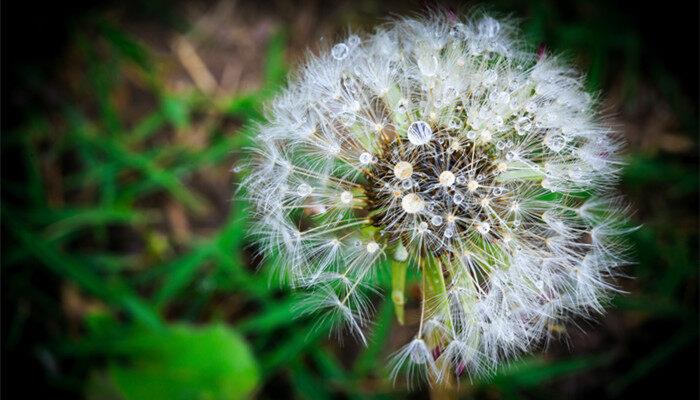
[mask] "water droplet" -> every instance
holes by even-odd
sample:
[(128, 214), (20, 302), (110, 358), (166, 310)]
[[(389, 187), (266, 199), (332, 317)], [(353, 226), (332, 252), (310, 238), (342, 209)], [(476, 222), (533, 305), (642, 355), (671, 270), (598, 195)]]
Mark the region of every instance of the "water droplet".
[(343, 191), (340, 196), (340, 199), (343, 204), (348, 204), (352, 202), (354, 196), (353, 195), (350, 191)]
[(353, 125), (356, 121), (356, 116), (354, 113), (350, 112), (343, 112), (338, 117), (342, 125), (349, 127)]
[(465, 36), (466, 29), (463, 23), (458, 23), (456, 24), (450, 28), (449, 35), (458, 40), (465, 38), (466, 34)]
[(450, 171), (444, 171), (439, 175), (438, 180), (441, 186), (448, 187), (453, 185), (456, 179), (454, 174)]
[(462, 175), (460, 175), (456, 177), (456, 183), (460, 185), (462, 185), (466, 182), (466, 178)]
[(433, 137), (433, 132), (429, 124), (423, 121), (416, 121), (411, 124), (408, 129), (407, 136), (410, 142), (414, 145), (423, 145), (429, 142)]
[(445, 238), (449, 238), (453, 237), (454, 233), (454, 228), (452, 227), (450, 227), (446, 229), (443, 234)]
[(348, 45), (353, 48), (358, 46), (361, 42), (360, 36), (352, 34), (354, 35), (350, 35), (347, 40)]
[(366, 245), (366, 249), (368, 253), (372, 254), (379, 250), (379, 246), (376, 242), (372, 241), (371, 241)]
[(561, 135), (557, 133), (550, 133), (545, 136), (544, 142), (547, 147), (554, 152), (559, 152), (565, 148), (566, 142), (565, 138)]
[(486, 222), (482, 222), (482, 223), (477, 224), (477, 230), (480, 234), (484, 235), (489, 232), (490, 228), (490, 224)]
[(479, 133), (473, 130), (471, 130), (467, 132), (466, 137), (470, 140), (474, 140), (477, 136), (478, 134)]
[(509, 103), (510, 101), (510, 94), (504, 91), (500, 92), (499, 92), (497, 96), (497, 101), (502, 104), (505, 105)]
[(402, 197), (401, 204), (402, 208), (406, 213), (410, 214), (414, 214), (419, 212), (423, 210), (425, 203), (418, 194), (414, 193), (410, 193)]
[(398, 261), (402, 262), (407, 260), (409, 255), (407, 249), (402, 245), (404, 244), (399, 243), (394, 254), (394, 259)]
[(405, 161), (401, 161), (394, 165), (393, 170), (394, 174), (398, 179), (403, 180), (410, 178), (413, 172), (413, 168), (411, 164)]
[(436, 226), (440, 226), (443, 222), (443, 218), (440, 216), (436, 215), (432, 217), (431, 220), (432, 225)]
[(313, 188), (309, 185), (305, 183), (301, 183), (297, 188), (297, 193), (299, 196), (304, 197), (308, 196), (313, 190)]
[(361, 164), (366, 165), (370, 164), (372, 161), (372, 154), (371, 154), (367, 152), (363, 152), (359, 157), (359, 160)]
[(457, 130), (462, 128), (463, 127), (463, 123), (461, 119), (457, 117), (452, 117), (454, 118), (451, 118), (448, 124), (448, 126), (450, 129)]
[(498, 140), (496, 144), (496, 148), (499, 150), (501, 150), (505, 149), (506, 145), (507, 144), (503, 141)]
[(346, 59), (349, 53), (349, 49), (347, 45), (343, 43), (339, 43), (335, 45), (332, 47), (331, 52), (332, 57), (336, 59), (337, 60), (341, 60)]
[(421, 73), (426, 76), (431, 77), (436, 75), (438, 67), (438, 62), (437, 58), (433, 55), (420, 55), (417, 60), (417, 64)]
[(492, 38), (496, 36), (499, 32), (501, 27), (498, 21), (491, 17), (483, 17), (477, 24), (477, 30), (479, 34), (487, 38)]
[(464, 198), (463, 194), (457, 193), (453, 195), (453, 202), (458, 205), (459, 205), (463, 202)]
[(410, 190), (413, 186), (413, 183), (411, 179), (406, 179), (401, 182), (401, 186), (406, 190)]
[(397, 106), (397, 112), (402, 113), (402, 114), (406, 112), (406, 101), (404, 100), (400, 100)]
[(492, 85), (496, 82), (498, 78), (498, 74), (496, 71), (492, 70), (486, 70), (488, 71), (484, 72), (483, 79), (484, 83), (488, 86)]

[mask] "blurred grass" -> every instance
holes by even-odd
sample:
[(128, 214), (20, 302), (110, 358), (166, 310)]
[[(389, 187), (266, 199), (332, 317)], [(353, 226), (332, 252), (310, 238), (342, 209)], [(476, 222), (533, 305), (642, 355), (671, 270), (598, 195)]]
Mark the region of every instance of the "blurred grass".
[[(256, 272), (246, 237), (246, 204), (229, 201), (234, 190), (228, 170), (251, 139), (249, 126), (262, 118), (262, 106), (284, 82), (287, 70), (288, 31), (278, 26), (265, 40), (265, 53), (259, 88), (213, 95), (193, 87), (179, 91), (163, 78), (163, 56), (110, 20), (97, 18), (89, 34), (78, 29), (73, 39), (83, 64), (80, 92), (88, 98), (61, 97), (55, 113), (32, 112), (21, 127), (2, 134), (2, 154), (18, 159), (16, 170), (2, 173), (3, 280), (5, 300), (17, 305), (4, 320), (3, 349), (11, 354), (39, 358), (50, 388), (93, 398), (229, 398), (245, 398), (256, 385), (264, 397), (333, 398), (406, 398), (406, 388), (384, 380), (387, 353), (396, 339), (391, 302), (379, 304), (369, 347), (342, 352), (327, 341), (329, 325), (291, 317), (296, 298), (273, 283), (269, 267)], [(565, 377), (575, 382), (591, 374), (606, 375), (602, 392), (609, 397), (625, 397), (633, 387), (697, 342), (697, 210), (691, 206), (699, 191), (696, 153), (671, 154), (647, 149), (631, 153), (622, 183), (640, 211), (636, 221), (644, 225), (631, 236), (639, 263), (628, 270), (636, 279), (622, 284), (632, 293), (614, 298), (614, 318), (625, 327), (604, 338), (586, 354), (567, 354), (565, 350), (533, 356), (503, 368), (493, 379), (479, 379), (460, 387), (465, 395), (509, 398), (540, 397)], [(576, 23), (568, 22), (547, 2), (536, 2), (525, 11), (524, 27), (528, 41), (585, 57), (577, 61), (587, 69), (590, 90), (609, 88), (617, 73), (623, 76), (622, 103), (639, 96), (642, 77), (641, 41), (634, 29), (589, 14)], [(688, 109), (674, 77), (656, 68), (658, 86), (664, 91), (687, 135), (696, 130), (697, 110)], [(134, 116), (126, 86), (151, 101)], [(657, 325), (664, 327), (638, 344), (631, 337)], [(251, 372), (243, 378), (236, 369), (243, 365)], [(28, 331), (48, 326), (46, 335)], [(572, 331), (573, 349), (581, 337)], [(147, 344), (128, 346), (130, 338)], [(623, 55), (615, 65), (610, 64), (613, 56)], [(200, 143), (187, 141), (195, 132)]]

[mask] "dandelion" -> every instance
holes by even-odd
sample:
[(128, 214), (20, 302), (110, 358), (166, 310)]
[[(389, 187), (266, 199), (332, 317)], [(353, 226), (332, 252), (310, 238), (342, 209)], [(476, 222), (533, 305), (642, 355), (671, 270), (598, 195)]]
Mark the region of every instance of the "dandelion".
[(354, 35), (307, 61), (267, 111), (268, 122), (259, 126), (249, 174), (242, 183), (253, 206), (253, 232), (258, 238), (261, 255), (274, 256), (284, 278), (297, 288), (313, 294), (304, 307), (340, 321), (361, 341), (373, 310), (366, 291), (377, 287), (376, 277), (383, 268), (391, 269), (393, 299), (399, 322), (404, 322), (406, 268), (417, 268), (422, 296), (413, 339), (394, 356), (394, 375), (403, 370), (438, 381), (466, 373), (473, 375), (488, 373), (501, 363), (533, 349), (556, 333), (568, 318), (602, 312), (606, 297), (616, 289), (611, 281), (626, 261), (623, 235), (626, 211), (620, 199), (611, 196), (622, 164), (618, 155), (622, 142), (603, 124), (591, 97), (584, 90), (581, 77), (553, 56), (528, 52), (516, 40), (512, 23), (484, 16), (459, 21), (439, 14), (422, 19), (404, 18), (380, 27), (370, 36)]

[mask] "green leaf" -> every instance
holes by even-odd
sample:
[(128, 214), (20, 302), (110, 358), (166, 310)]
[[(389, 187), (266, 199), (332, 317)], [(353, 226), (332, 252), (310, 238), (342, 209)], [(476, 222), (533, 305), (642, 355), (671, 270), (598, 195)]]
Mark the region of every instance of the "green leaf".
[(188, 105), (182, 98), (174, 96), (166, 96), (162, 99), (161, 108), (164, 115), (169, 122), (178, 129), (185, 129), (189, 124), (189, 110)]
[(224, 399), (229, 400), (249, 398), (258, 385), (260, 376), (257, 363), (244, 339), (235, 331), (220, 325), (204, 328), (176, 325), (163, 332), (139, 331), (122, 340), (118, 347), (118, 353), (124, 356), (128, 363), (115, 363), (108, 368), (108, 374), (114, 386), (122, 397), (127, 400), (147, 399), (154, 400)]

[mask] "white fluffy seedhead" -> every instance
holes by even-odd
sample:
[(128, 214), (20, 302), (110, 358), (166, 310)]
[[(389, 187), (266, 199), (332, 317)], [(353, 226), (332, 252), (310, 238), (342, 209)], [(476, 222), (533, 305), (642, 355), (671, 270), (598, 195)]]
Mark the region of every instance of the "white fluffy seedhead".
[(370, 287), (383, 260), (414, 265), (423, 275), (421, 317), (414, 340), (396, 355), (398, 372), (405, 362), (439, 380), (449, 374), (488, 372), (500, 362), (531, 350), (570, 316), (600, 312), (617, 267), (625, 262), (623, 241), (625, 211), (619, 200), (608, 196), (620, 170), (620, 142), (600, 120), (578, 74), (551, 56), (528, 53), (515, 42), (513, 25), (485, 16), (459, 21), (438, 14), (424, 19), (401, 19), (376, 29), (372, 36), (353, 35), (308, 60), (270, 107), (267, 122), (258, 129), (251, 170), (243, 184), (254, 207), (254, 229), (263, 255), (275, 254), (287, 280), (316, 294), (304, 308), (322, 311), (344, 321), (363, 342), (362, 330), (370, 308), (360, 289)]

